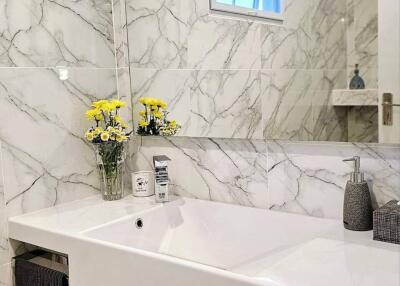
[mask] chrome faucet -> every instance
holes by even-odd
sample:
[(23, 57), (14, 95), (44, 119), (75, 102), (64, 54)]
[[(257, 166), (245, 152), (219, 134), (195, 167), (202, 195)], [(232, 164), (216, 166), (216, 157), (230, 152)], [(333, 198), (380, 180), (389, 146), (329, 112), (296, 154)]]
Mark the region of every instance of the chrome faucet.
[(169, 184), (168, 167), (168, 163), (172, 160), (168, 157), (164, 155), (159, 155), (161, 156), (153, 156), (153, 160), (155, 171), (155, 198), (156, 202), (161, 203), (170, 201), (169, 200), (169, 192), (168, 188)]

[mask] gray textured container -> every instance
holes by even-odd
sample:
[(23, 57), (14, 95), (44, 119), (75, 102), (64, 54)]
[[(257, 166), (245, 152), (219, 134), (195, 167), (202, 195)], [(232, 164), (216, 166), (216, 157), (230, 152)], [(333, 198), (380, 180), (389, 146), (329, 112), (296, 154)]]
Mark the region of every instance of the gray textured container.
[(371, 197), (369, 190), (368, 184), (366, 182), (356, 183), (349, 181), (347, 182), (344, 200), (343, 214), (343, 218), (344, 228), (355, 231), (367, 231), (373, 229), (373, 210), (372, 206)]
[(377, 240), (396, 244), (400, 244), (400, 205), (398, 205), (398, 201), (393, 200), (388, 203), (384, 206), (376, 210), (373, 215), (374, 230), (373, 235), (374, 240)]

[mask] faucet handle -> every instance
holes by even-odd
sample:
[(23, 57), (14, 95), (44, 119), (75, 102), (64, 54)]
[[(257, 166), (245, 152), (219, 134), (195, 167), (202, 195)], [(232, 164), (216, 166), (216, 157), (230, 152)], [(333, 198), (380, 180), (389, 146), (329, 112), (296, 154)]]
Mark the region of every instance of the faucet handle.
[(359, 156), (355, 156), (353, 157), (348, 159), (344, 159), (343, 162), (354, 162), (354, 172), (360, 172), (360, 158)]

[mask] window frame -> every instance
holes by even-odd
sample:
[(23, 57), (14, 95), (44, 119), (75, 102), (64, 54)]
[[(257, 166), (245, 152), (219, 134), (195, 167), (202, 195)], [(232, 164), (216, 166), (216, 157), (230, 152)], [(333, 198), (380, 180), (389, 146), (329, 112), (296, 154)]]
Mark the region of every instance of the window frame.
[[(253, 8), (248, 8), (237, 6), (230, 5), (228, 4), (218, 3), (217, 0), (209, 0), (210, 6), (210, 10), (223, 13), (234, 14), (249, 17), (253, 17), (266, 20), (270, 20), (284, 22), (283, 8), (280, 13), (271, 12), (267, 11), (263, 11)], [(284, 7), (284, 0), (280, 0), (282, 8)]]

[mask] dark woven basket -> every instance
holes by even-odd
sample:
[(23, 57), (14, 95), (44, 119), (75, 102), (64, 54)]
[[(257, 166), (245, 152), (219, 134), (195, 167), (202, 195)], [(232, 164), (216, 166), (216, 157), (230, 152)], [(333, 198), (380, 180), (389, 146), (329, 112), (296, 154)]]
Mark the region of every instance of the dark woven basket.
[(400, 206), (397, 201), (393, 200), (388, 203), (384, 206), (374, 211), (373, 218), (373, 223), (374, 227), (373, 236), (374, 240), (377, 240), (396, 244), (400, 244)]

